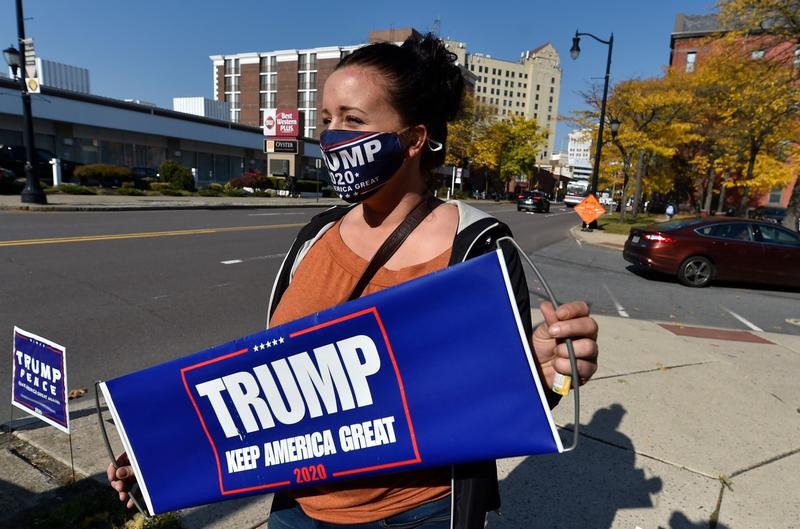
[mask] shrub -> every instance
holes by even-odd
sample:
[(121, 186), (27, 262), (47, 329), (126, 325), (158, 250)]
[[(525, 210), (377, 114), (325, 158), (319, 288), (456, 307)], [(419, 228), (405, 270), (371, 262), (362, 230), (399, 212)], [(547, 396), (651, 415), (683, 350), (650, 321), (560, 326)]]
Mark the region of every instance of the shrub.
[(169, 196), (184, 196), (184, 192), (180, 190), (174, 189), (170, 187), (166, 187), (159, 190), (162, 195)]
[(66, 194), (81, 195), (92, 195), (96, 194), (94, 190), (82, 185), (70, 184), (62, 184), (57, 187), (58, 191)]
[(102, 185), (112, 185), (117, 186), (122, 184), (122, 182), (132, 179), (130, 168), (106, 164), (87, 164), (75, 168), (73, 176), (79, 179), (82, 185), (89, 183), (96, 183)]
[(168, 160), (159, 165), (159, 173), (161, 180), (171, 184), (173, 188), (189, 191), (193, 191), (195, 187), (194, 180), (190, 169), (172, 160)]
[(141, 190), (134, 187), (126, 187), (124, 186), (117, 189), (117, 195), (136, 196), (143, 196), (145, 193)]
[(200, 188), (197, 193), (201, 196), (220, 196), (223, 194), (222, 190), (218, 190), (214, 189), (209, 186), (209, 187)]
[(208, 186), (208, 189), (213, 191), (220, 192), (220, 193), (224, 190), (224, 186), (221, 184), (217, 183), (213, 183)]
[(314, 192), (321, 191), (325, 183), (323, 181), (319, 181), (319, 185), (316, 180), (296, 180), (294, 191), (297, 193), (306, 192)]
[(153, 191), (159, 192), (165, 189), (172, 189), (172, 188), (171, 184), (163, 182), (152, 182), (149, 187)]
[(258, 172), (246, 172), (242, 176), (232, 179), (229, 183), (231, 187), (242, 189), (246, 187), (259, 190), (274, 189), (282, 189), (284, 180), (280, 178), (266, 176)]
[(231, 197), (244, 197), (250, 195), (242, 189), (237, 188), (233, 187), (226, 187), (225, 191), (225, 195)]

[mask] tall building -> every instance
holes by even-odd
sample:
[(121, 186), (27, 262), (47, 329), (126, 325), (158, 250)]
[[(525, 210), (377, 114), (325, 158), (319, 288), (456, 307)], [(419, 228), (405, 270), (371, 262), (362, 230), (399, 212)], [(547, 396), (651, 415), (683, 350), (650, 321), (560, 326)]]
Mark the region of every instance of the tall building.
[[(318, 112), (323, 85), (341, 58), (365, 44), (301, 49), (266, 51), (210, 56), (213, 66), (213, 92), (215, 100), (230, 102), (231, 121), (261, 127), (265, 110), (275, 108), (296, 108), (304, 114), (303, 136), (317, 139), (322, 128), (321, 117)], [(446, 41), (449, 50), (455, 53), (476, 95), (483, 102), (494, 107), (498, 117), (517, 115), (535, 119), (546, 132), (548, 142), (539, 159), (547, 164), (554, 149), (561, 76), (560, 60), (555, 48), (549, 43), (532, 50), (524, 52), (518, 62), (496, 59), (484, 54), (468, 52), (464, 42)], [(401, 42), (417, 31), (412, 28), (395, 29), (371, 32), (367, 41)]]
[(592, 129), (581, 129), (570, 132), (568, 136), (568, 150), (567, 154), (570, 165), (578, 165), (591, 166)]
[(456, 54), (460, 63), (470, 72), (477, 76), (475, 84), (475, 96), (482, 102), (494, 108), (496, 115), (501, 117), (518, 115), (536, 120), (539, 126), (546, 132), (547, 144), (538, 157), (537, 163), (548, 165), (555, 146), (555, 134), (562, 73), (559, 56), (552, 44), (547, 43), (532, 50), (523, 52), (518, 62), (495, 58), (489, 55), (477, 52), (468, 53), (466, 43), (454, 41), (447, 41), (447, 48)]

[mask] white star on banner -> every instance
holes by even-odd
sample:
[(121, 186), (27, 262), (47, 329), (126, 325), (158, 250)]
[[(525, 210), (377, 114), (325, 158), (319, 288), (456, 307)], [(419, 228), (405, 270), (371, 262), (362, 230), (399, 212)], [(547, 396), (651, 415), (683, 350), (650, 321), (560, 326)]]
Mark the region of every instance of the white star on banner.
[(275, 346), (279, 345), (278, 344), (278, 340), (274, 339), (272, 341), (272, 345)]
[(265, 344), (262, 344), (262, 348), (265, 345), (267, 349), (268, 348), (272, 346), (271, 345), (269, 341), (265, 342), (267, 343)]
[(257, 345), (256, 344), (253, 348), (253, 352), (258, 352), (259, 350), (259, 346)]
[(284, 339), (283, 337), (279, 337), (279, 343), (282, 344), (284, 343)]

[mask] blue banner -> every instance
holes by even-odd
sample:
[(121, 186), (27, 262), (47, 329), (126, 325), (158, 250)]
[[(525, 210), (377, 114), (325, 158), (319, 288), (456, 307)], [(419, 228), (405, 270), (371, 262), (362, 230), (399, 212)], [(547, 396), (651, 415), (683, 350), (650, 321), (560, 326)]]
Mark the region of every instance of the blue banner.
[(65, 348), (49, 340), (15, 327), (13, 339), (12, 404), (68, 434), (70, 433), (69, 422), (67, 390)]
[(139, 480), (150, 513), (157, 513), (242, 496), (405, 470), (522, 455), (558, 452), (562, 450), (516, 309), (502, 255), (498, 251), (278, 327), (100, 384)]

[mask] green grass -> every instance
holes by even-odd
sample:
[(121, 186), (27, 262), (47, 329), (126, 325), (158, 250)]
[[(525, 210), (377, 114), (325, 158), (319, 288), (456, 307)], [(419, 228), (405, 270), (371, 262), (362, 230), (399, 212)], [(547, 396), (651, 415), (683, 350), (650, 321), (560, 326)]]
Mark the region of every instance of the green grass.
[(644, 226), (658, 222), (662, 222), (666, 220), (666, 215), (639, 214), (634, 220), (628, 212), (626, 215), (626, 219), (624, 223), (619, 222), (620, 213), (614, 213), (610, 215), (605, 215), (598, 220), (598, 227), (602, 230), (608, 233), (627, 235), (632, 227), (639, 227)]

